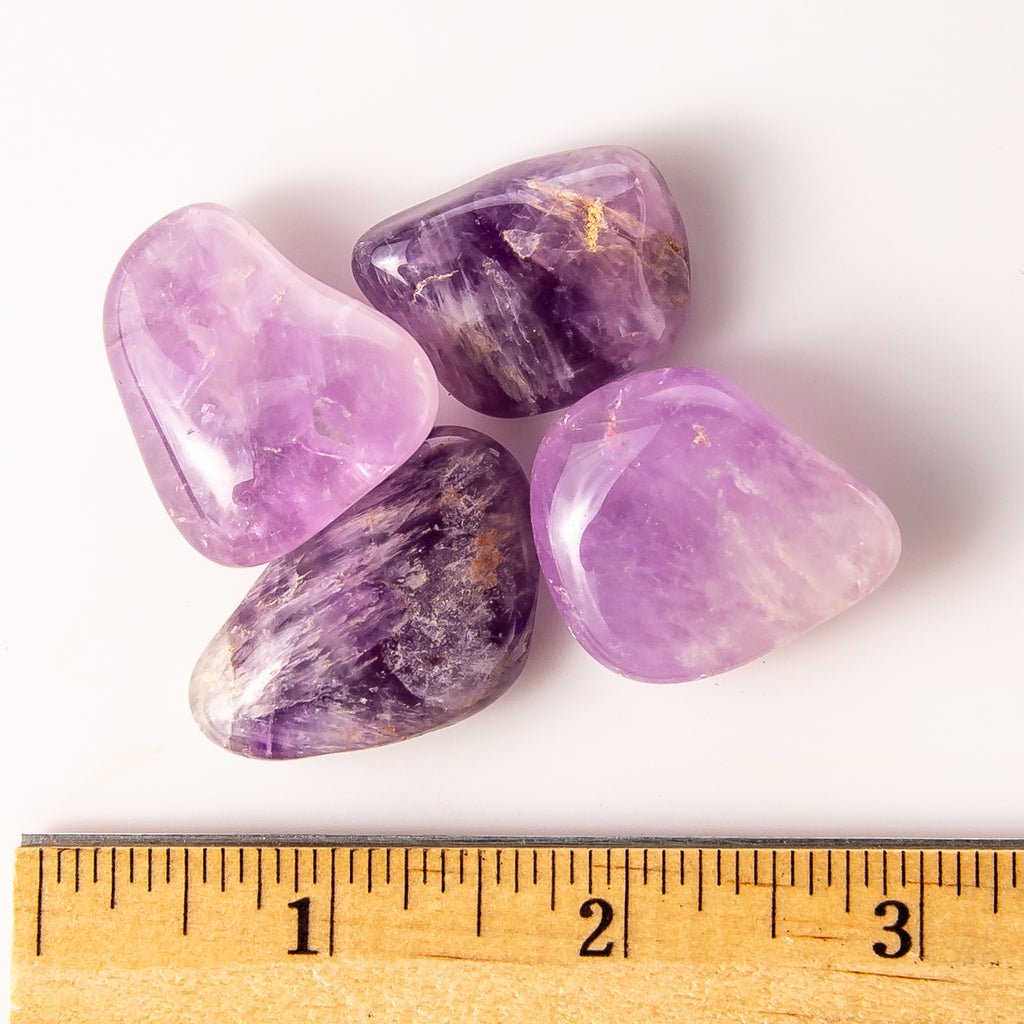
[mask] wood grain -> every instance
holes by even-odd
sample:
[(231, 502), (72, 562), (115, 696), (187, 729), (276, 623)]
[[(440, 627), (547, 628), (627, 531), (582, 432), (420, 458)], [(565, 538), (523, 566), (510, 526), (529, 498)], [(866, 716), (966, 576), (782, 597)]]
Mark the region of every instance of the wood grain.
[(23, 847), (17, 852), (11, 1024), (163, 1021), (460, 1022), (749, 1022), (790, 1018), (803, 1021), (1018, 1022), (1024, 1019), (1024, 854), (1012, 848), (900, 849), (775, 847), (768, 843), (739, 847), (357, 846), (204, 845), (200, 837), (194, 845)]

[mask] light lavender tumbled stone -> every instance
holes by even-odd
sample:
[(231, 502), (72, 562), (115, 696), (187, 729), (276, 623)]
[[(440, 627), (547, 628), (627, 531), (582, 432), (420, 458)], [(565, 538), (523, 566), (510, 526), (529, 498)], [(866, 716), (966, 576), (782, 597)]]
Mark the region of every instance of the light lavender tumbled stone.
[(752, 660), (859, 601), (888, 578), (899, 557), (900, 535), (892, 514), (877, 496), (787, 429), (730, 381), (701, 369), (669, 369), (641, 373), (593, 392), (568, 410), (546, 433), (534, 464), (531, 487), (533, 525), (541, 567), (559, 611), (577, 640), (598, 660), (622, 675), (653, 682), (683, 681), (719, 673)]
[(221, 206), (199, 205), (176, 211), (152, 226), (130, 247), (116, 269), (107, 294), (104, 324), (108, 355), (120, 394), (150, 475), (172, 520), (193, 546), (213, 560), (229, 565), (257, 565), (299, 546), (375, 486), (417, 449), (434, 423), (438, 397), (436, 377), (423, 351), (402, 328), (357, 300), (328, 288), (289, 263), (243, 220)]

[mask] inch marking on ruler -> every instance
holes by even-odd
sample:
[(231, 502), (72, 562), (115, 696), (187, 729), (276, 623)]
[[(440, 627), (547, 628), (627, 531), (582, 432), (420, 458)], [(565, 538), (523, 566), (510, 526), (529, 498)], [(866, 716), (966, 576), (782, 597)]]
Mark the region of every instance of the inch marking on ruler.
[[(899, 1019), (941, 1022), (978, 1018), (1019, 1023), (1018, 1005), (1024, 1004), (1024, 888), (1018, 888), (1018, 843), (886, 843), (622, 840), (556, 844), (543, 840), (331, 839), (303, 842), (296, 837), (73, 837), (44, 838), (17, 851), (13, 1024), (68, 1018), (90, 1023), (137, 1019), (143, 1005), (153, 1021), (176, 1019), (183, 985), (196, 995), (196, 1014), (261, 1022), (286, 1017), (289, 1000), (321, 992), (309, 1021), (346, 1019), (411, 1020), (430, 1015), (455, 1022), (477, 1020), (482, 998), (493, 1021), (600, 1021), (650, 1016), (671, 1001), (682, 1017), (702, 1013), (722, 1022), (798, 1012), (810, 1021), (831, 1019), (863, 1006), (884, 1017), (893, 998), (915, 1010)], [(129, 1010), (113, 1012), (108, 1001), (124, 991)], [(916, 980), (934, 984), (900, 988)]]

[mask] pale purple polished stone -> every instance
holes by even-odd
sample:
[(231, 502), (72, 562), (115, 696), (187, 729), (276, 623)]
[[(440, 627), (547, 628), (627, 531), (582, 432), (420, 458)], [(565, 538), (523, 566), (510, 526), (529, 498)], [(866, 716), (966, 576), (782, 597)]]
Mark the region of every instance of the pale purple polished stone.
[(110, 363), (141, 452), (162, 501), (183, 535), (203, 554), (226, 565), (257, 565), (287, 552), (316, 533), (388, 475), (417, 449), (434, 423), (438, 397), (436, 377), (423, 351), (403, 329), (357, 300), (330, 289), (291, 265), (242, 219), (218, 205), (197, 205), (178, 210), (155, 224), (131, 246), (116, 269), (107, 294), (104, 325)]
[(406, 327), (428, 352), (442, 384), (465, 405), (492, 416), (521, 416), (562, 408), (600, 386), (656, 357), (673, 342), (689, 299), (688, 248), (682, 220), (664, 179), (646, 156), (626, 147), (602, 146), (544, 156), (501, 169), (376, 225), (356, 243), (352, 265), (357, 282), (371, 304)]
[(896, 521), (878, 497), (787, 429), (732, 383), (708, 371), (676, 368), (642, 373), (605, 387), (581, 400), (553, 425), (542, 442), (533, 468), (531, 506), (539, 559), (557, 607), (574, 635), (592, 656), (618, 673), (651, 682), (683, 681), (716, 674), (745, 663), (844, 610), (883, 583), (899, 560), (900, 538)]
[(529, 524), (529, 483), (515, 459), (500, 445), (468, 427), (437, 428), (409, 461), (311, 541), (268, 566), (199, 660), (191, 681), (191, 705), (199, 726), (214, 741), (232, 751), (258, 758), (294, 758), (387, 744), (455, 723), (491, 703), (513, 683), (526, 663), (540, 575)]

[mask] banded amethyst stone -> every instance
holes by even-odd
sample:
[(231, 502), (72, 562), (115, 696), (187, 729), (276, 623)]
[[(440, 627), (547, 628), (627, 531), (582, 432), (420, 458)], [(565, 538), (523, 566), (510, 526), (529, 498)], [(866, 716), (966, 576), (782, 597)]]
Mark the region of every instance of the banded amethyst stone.
[(602, 146), (546, 156), (504, 168), (378, 224), (357, 241), (352, 259), (355, 279), (371, 304), (406, 327), (428, 352), (442, 384), (465, 405), (492, 416), (522, 416), (561, 408), (663, 352), (673, 342), (689, 300), (688, 244), (679, 212), (663, 178), (647, 157), (629, 148)]
[(704, 370), (676, 369), (644, 372), (590, 394), (562, 416), (543, 438), (533, 469), (531, 499), (534, 529), (542, 569), (558, 608), (574, 636), (593, 657), (620, 674), (651, 682), (683, 681), (719, 673), (764, 655), (781, 643), (839, 613), (878, 587), (890, 575), (900, 555), (898, 525), (882, 500), (787, 429), (731, 382)]
[(466, 427), (437, 428), (411, 459), (329, 527), (295, 551), (269, 565), (200, 658), (191, 681), (191, 708), (202, 730), (217, 743), (237, 753), (260, 758), (293, 758), (388, 744), (457, 722), (490, 704), (514, 682), (525, 664), (532, 632), (539, 573), (529, 525), (528, 480), (511, 454), (491, 439)]
[(376, 485), (418, 448), (433, 424), (438, 399), (436, 377), (424, 353), (405, 331), (361, 302), (328, 288), (291, 265), (245, 222), (221, 206), (200, 205), (178, 210), (152, 226), (128, 250), (116, 270), (107, 295), (104, 327), (111, 367), (142, 454), (163, 503), (182, 534), (203, 554), (226, 565), (256, 565), (277, 557), (308, 539)]

